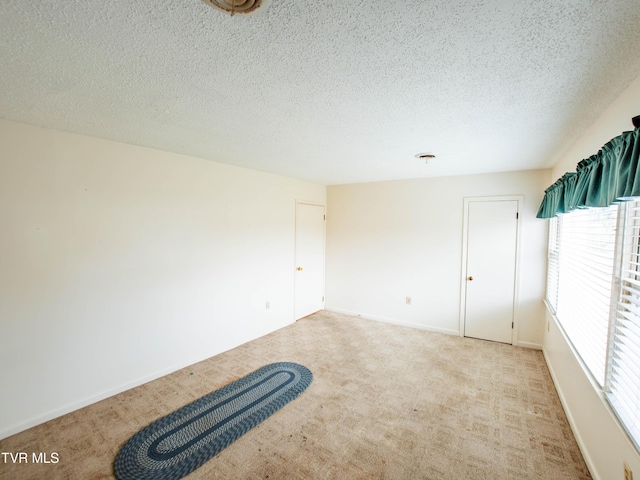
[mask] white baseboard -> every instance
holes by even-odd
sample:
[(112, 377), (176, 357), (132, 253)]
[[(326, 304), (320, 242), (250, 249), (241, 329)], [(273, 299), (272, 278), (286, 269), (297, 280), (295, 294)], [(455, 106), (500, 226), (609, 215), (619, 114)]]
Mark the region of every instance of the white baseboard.
[(213, 353), (202, 358), (193, 359), (185, 363), (168, 368), (126, 383), (114, 388), (109, 389), (63, 406), (49, 411), (0, 430), (0, 440), (21, 432), (41, 424), (103, 400), (117, 394), (144, 384), (209, 358), (214, 355)]
[(543, 350), (543, 346), (540, 344), (536, 343), (519, 341), (517, 346), (525, 348), (528, 348), (538, 350)]
[(401, 321), (396, 319), (374, 315), (337, 308), (325, 308), (326, 311), (344, 314), (382, 322), (424, 330), (451, 335), (459, 336), (458, 330), (446, 329), (410, 322)]

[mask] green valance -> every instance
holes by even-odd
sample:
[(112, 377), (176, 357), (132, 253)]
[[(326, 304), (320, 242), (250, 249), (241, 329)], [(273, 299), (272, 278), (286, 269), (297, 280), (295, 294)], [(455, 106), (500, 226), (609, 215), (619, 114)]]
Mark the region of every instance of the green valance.
[(568, 172), (547, 189), (537, 215), (538, 218), (551, 218), (558, 214), (566, 213), (577, 208), (596, 207), (605, 207), (617, 202), (640, 196), (640, 127), (634, 130), (625, 132), (606, 143), (598, 153), (582, 161), (578, 164), (576, 172)]

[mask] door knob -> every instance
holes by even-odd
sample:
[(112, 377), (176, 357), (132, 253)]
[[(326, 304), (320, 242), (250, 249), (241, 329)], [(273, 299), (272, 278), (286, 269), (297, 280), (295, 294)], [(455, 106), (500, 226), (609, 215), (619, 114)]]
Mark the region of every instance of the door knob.
[(473, 277), (471, 276), (469, 276), (468, 279), (468, 281), (473, 281)]
[(298, 271), (302, 271), (303, 269), (303, 267), (299, 266), (297, 268)]

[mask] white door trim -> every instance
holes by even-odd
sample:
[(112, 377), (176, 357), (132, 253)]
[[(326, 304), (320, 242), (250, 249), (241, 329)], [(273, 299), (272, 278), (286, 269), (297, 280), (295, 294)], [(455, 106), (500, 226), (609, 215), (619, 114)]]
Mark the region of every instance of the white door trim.
[(466, 297), (467, 281), (466, 275), (467, 271), (467, 252), (469, 216), (469, 202), (488, 201), (517, 201), (518, 220), (516, 228), (516, 257), (515, 261), (514, 304), (512, 338), (511, 345), (518, 346), (519, 312), (519, 289), (521, 246), (521, 229), (522, 219), (519, 215), (523, 211), (524, 195), (506, 195), (504, 196), (490, 196), (464, 197), (463, 218), (462, 259), (461, 265), (460, 288), (459, 333), (460, 338), (464, 336), (465, 328)]

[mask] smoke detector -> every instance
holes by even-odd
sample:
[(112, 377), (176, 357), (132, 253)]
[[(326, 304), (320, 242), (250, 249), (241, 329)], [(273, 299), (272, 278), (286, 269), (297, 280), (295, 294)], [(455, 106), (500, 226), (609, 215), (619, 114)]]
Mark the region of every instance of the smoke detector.
[(232, 16), (236, 15), (247, 16), (252, 15), (267, 8), (271, 2), (271, 0), (202, 0), (207, 4), (218, 10), (229, 14)]

